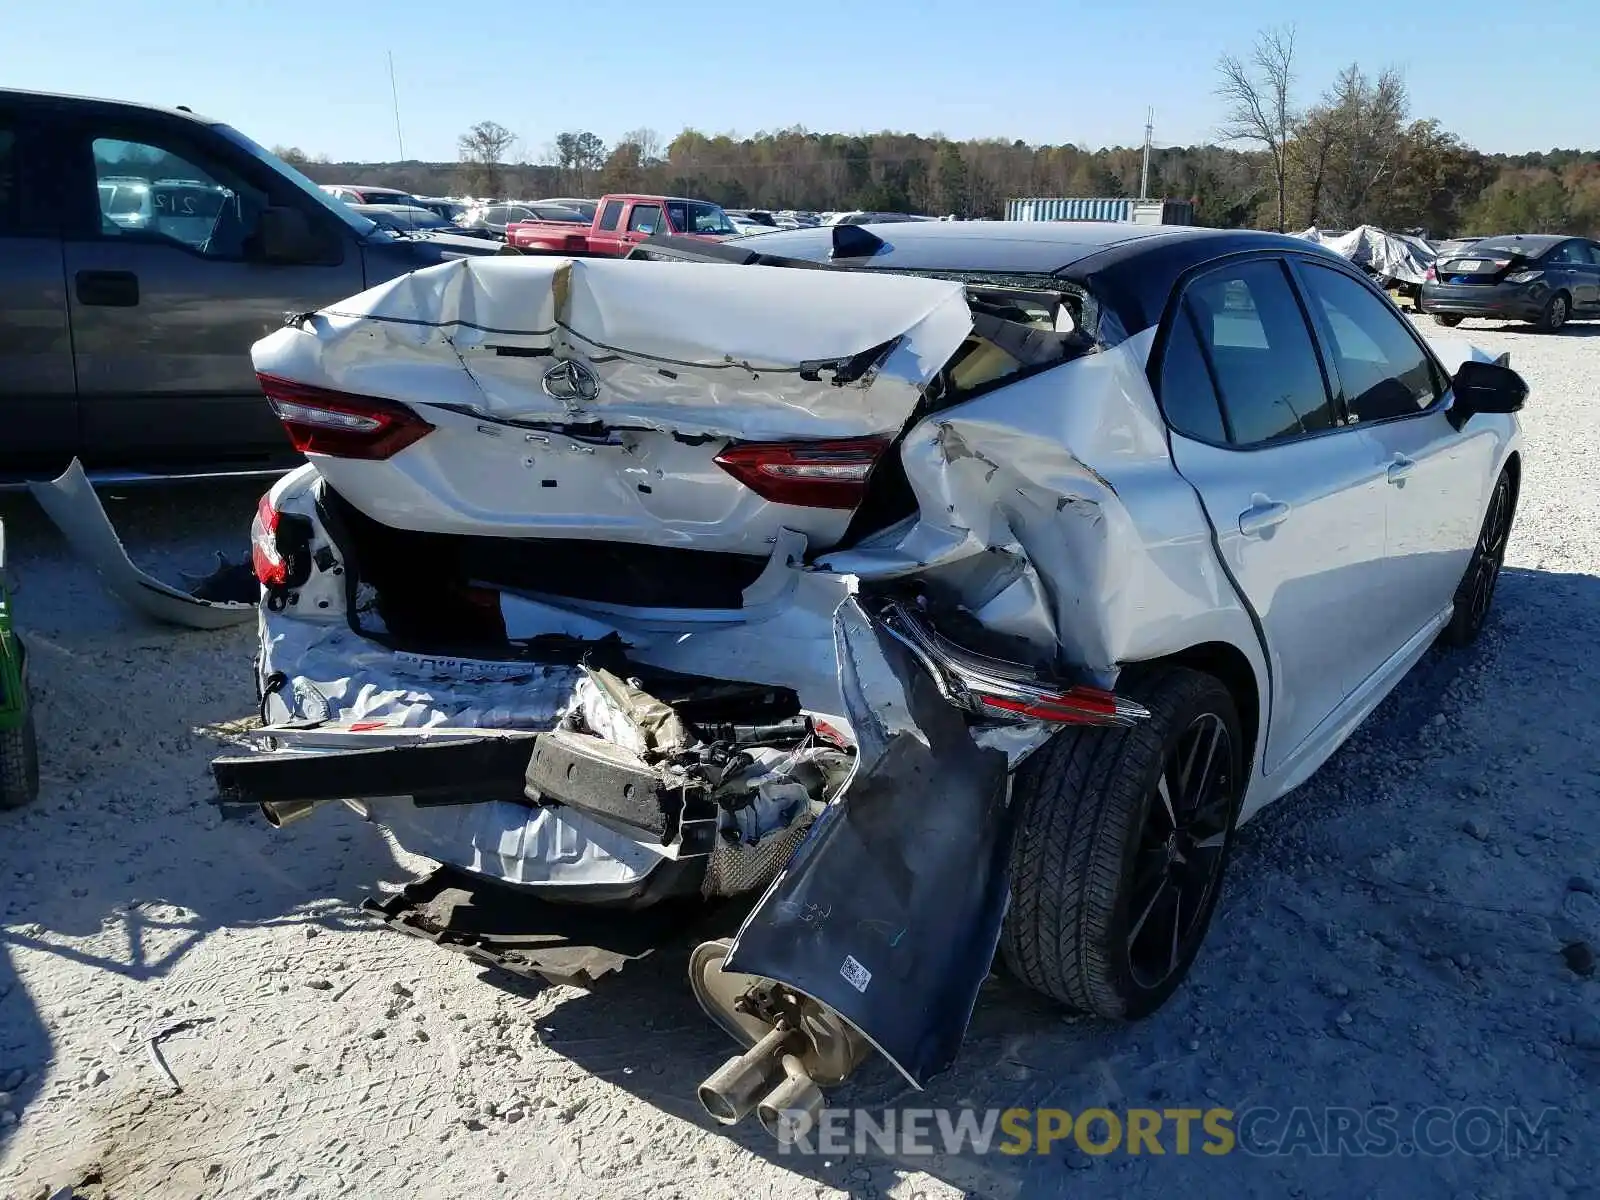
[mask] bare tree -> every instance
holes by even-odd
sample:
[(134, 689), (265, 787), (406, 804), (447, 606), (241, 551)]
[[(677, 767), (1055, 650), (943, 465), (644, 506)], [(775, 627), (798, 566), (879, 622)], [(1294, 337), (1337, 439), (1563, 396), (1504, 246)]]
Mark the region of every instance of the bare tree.
[(468, 191), (476, 195), (501, 196), (503, 176), (502, 166), (511, 154), (517, 137), (510, 130), (494, 121), (484, 121), (476, 124), (457, 140), (463, 168), (462, 172)]
[(1340, 224), (1351, 225), (1371, 219), (1378, 188), (1392, 178), (1404, 150), (1409, 99), (1403, 78), (1397, 69), (1386, 69), (1373, 81), (1354, 63), (1342, 71), (1322, 103), (1332, 135), (1326, 182), (1326, 206), (1331, 217)]
[(1293, 26), (1259, 32), (1248, 61), (1224, 54), (1216, 66), (1221, 77), (1215, 93), (1227, 103), (1227, 118), (1218, 135), (1224, 141), (1254, 144), (1264, 148), (1270, 160), (1276, 193), (1276, 227), (1281, 233), (1285, 228), (1289, 144), (1298, 122), (1293, 106), (1295, 35)]
[(648, 167), (661, 162), (664, 156), (664, 147), (659, 132), (645, 126), (626, 132), (620, 141), (638, 147), (640, 166)]

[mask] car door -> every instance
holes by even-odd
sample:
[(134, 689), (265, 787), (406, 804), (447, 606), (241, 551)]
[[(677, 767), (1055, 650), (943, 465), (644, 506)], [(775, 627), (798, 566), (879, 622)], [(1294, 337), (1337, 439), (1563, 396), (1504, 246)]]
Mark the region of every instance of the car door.
[(1565, 290), (1571, 299), (1570, 311), (1575, 315), (1593, 313), (1600, 300), (1596, 290), (1600, 280), (1591, 267), (1587, 244), (1579, 239), (1572, 239), (1556, 246), (1536, 265), (1545, 271), (1547, 283), (1552, 290)]
[(20, 106), (0, 106), (0, 471), (45, 474), (63, 467), (78, 450), (78, 415), (65, 277), (58, 219), (60, 174), (53, 133), (43, 118)]
[(1383, 472), (1371, 445), (1339, 419), (1305, 314), (1281, 258), (1257, 256), (1215, 267), (1186, 282), (1162, 333), (1165, 343), (1158, 389), (1169, 426), (1174, 465), (1197, 491), (1212, 526), (1222, 562), (1256, 619), (1271, 670), (1272, 700), (1262, 767), (1270, 773), (1307, 740), (1370, 671), (1376, 651), (1366, 633), (1368, 595), (1383, 567)]
[[(233, 153), (203, 125), (178, 119), (87, 117), (65, 137), (72, 163), (64, 249), (84, 455), (91, 465), (181, 469), (186, 464), (258, 463), (291, 457), (287, 440), (256, 385), (249, 355), (251, 344), (280, 325), (286, 314), (319, 308), (364, 288), (360, 248), (330, 212), (242, 153)], [(317, 248), (306, 262), (266, 262), (257, 239), (262, 213), (269, 206), (298, 208), (316, 233)], [(145, 179), (152, 199), (149, 218), (134, 224), (118, 223), (104, 210), (100, 178)]]
[(1386, 568), (1368, 600), (1368, 627), (1393, 655), (1450, 603), (1477, 538), (1492, 478), (1498, 440), (1489, 430), (1454, 429), (1448, 414), (1449, 380), (1404, 317), (1366, 282), (1337, 267), (1302, 259), (1295, 267), (1331, 363), (1339, 401), (1384, 466)]
[(1587, 278), (1587, 285), (1590, 292), (1590, 299), (1583, 307), (1582, 311), (1588, 316), (1600, 315), (1600, 245), (1593, 242), (1578, 243), (1581, 254), (1586, 261), (1579, 266)]

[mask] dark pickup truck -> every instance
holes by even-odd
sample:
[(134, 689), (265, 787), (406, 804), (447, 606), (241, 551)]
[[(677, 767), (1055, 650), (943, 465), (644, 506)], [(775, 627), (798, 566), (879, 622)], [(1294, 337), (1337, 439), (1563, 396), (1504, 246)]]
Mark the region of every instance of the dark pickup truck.
[(255, 382), (248, 349), (292, 313), (311, 311), (403, 273), (462, 255), (492, 253), (496, 244), (461, 235), (383, 230), (239, 132), (189, 111), (0, 89), (0, 429), (0, 487), (55, 474), (76, 455), (99, 477), (177, 476), (279, 469), (299, 460)]

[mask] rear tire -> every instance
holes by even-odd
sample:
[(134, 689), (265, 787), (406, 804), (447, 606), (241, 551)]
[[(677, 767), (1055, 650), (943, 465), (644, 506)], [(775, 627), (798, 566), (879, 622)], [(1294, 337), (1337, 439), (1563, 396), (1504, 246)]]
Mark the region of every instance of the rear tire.
[(1433, 316), (1434, 323), (1447, 328), (1455, 328), (1461, 324), (1463, 317), (1459, 315), (1436, 313)]
[(1570, 302), (1565, 292), (1559, 292), (1550, 298), (1539, 318), (1535, 323), (1538, 330), (1545, 333), (1557, 333), (1564, 327), (1570, 315)]
[(1013, 783), (1019, 822), (1012, 855), (1011, 901), (1000, 940), (1004, 964), (1023, 984), (1071, 1008), (1106, 1018), (1137, 1018), (1157, 1009), (1181, 984), (1201, 945), (1219, 894), (1243, 789), (1244, 741), (1231, 695), (1216, 678), (1187, 668), (1163, 667), (1129, 680), (1122, 690), (1151, 709), (1151, 718), (1131, 728), (1065, 728), (1025, 762)]

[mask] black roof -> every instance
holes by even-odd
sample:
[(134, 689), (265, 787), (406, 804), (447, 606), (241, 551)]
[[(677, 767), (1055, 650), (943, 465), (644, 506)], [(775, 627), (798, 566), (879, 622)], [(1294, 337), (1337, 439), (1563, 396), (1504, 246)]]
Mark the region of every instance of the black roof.
[(0, 89), (0, 104), (17, 103), (47, 107), (60, 111), (70, 111), (116, 115), (159, 113), (164, 115), (191, 120), (208, 125), (219, 124), (212, 119), (195, 113), (188, 109), (172, 108), (126, 101), (15, 89)]
[(832, 257), (835, 228), (810, 227), (747, 235), (736, 242), (740, 250), (856, 268), (1001, 275), (1046, 274), (1089, 288), (1114, 310), (1129, 334), (1156, 323), (1178, 277), (1199, 264), (1232, 254), (1276, 250), (1317, 257), (1349, 269), (1349, 264), (1335, 253), (1307, 240), (1261, 231), (1096, 222), (929, 222), (863, 224), (882, 245), (862, 257)]

